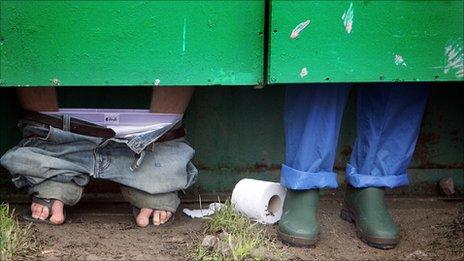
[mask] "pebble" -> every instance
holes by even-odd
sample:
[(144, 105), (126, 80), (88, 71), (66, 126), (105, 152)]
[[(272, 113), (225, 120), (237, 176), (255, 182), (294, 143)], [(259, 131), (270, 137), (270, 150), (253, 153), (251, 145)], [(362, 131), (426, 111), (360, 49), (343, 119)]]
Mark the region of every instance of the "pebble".
[(428, 255), (424, 252), (421, 250), (417, 250), (412, 253), (408, 255), (408, 259), (410, 259), (423, 260), (428, 258)]
[(451, 177), (444, 177), (446, 178), (442, 178), (439, 183), (440, 192), (448, 196), (455, 194), (455, 190), (453, 178)]
[(210, 235), (206, 235), (203, 239), (201, 245), (201, 246), (206, 248), (210, 250), (214, 248), (217, 244), (219, 240), (216, 236)]

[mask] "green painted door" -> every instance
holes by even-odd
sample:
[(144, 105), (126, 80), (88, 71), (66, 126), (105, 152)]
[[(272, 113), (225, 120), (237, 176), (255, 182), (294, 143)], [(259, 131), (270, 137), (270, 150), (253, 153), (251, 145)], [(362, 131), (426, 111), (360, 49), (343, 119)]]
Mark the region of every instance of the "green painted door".
[(464, 0), (434, 1), (319, 1), (303, 1), (271, 0), (271, 23), (269, 49), (269, 83), (347, 82), (417, 81), (462, 81), (464, 76), (463, 55), (463, 20)]
[(241, 1), (230, 0), (220, 1), (63, 1), (12, 1), (0, 0), (0, 27), (0, 86), (42, 86), (61, 85), (66, 86), (163, 85), (255, 85), (263, 82), (264, 12), (265, 0)]
[[(270, 0), (270, 12), (265, 14), (265, 0), (180, 1), (12, 1), (0, 0), (0, 86), (78, 86), (225, 85), (254, 85), (263, 83), (263, 74), (268, 76), (267, 83), (340, 82), (419, 81), (455, 81), (463, 79), (463, 16), (464, 4), (463, 0), (432, 1), (304, 1)], [(264, 39), (265, 18), (270, 17), (270, 39)], [(270, 45), (267, 54), (264, 48), (265, 42)], [(268, 64), (264, 64), (264, 55), (268, 55)]]

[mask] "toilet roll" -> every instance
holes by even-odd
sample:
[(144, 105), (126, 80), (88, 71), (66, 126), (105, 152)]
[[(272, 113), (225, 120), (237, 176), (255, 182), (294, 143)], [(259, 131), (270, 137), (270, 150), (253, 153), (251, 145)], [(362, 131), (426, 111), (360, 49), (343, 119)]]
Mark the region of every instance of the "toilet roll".
[(231, 202), (239, 212), (252, 219), (264, 224), (273, 224), (280, 220), (282, 213), (282, 209), (286, 191), (280, 184), (272, 182), (250, 179), (241, 179), (236, 185), (233, 191)]

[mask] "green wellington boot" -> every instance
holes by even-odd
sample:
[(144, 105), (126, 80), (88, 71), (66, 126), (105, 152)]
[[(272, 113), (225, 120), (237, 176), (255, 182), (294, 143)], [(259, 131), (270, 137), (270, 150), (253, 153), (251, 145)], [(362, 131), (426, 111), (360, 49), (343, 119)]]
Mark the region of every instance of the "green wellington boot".
[(374, 187), (357, 189), (347, 184), (344, 203), (340, 214), (341, 218), (349, 222), (354, 223), (357, 231), (357, 236), (364, 242), (370, 246), (382, 249), (390, 249), (395, 247), (398, 242), (398, 229), (389, 212), (385, 204), (384, 197), (384, 189)]
[(314, 246), (317, 242), (319, 231), (319, 227), (316, 216), (317, 212), (317, 207), (319, 199), (319, 190), (292, 190), (288, 189), (286, 193), (281, 220), (279, 221), (278, 234), (279, 237), (283, 242), (293, 246), (304, 247)]

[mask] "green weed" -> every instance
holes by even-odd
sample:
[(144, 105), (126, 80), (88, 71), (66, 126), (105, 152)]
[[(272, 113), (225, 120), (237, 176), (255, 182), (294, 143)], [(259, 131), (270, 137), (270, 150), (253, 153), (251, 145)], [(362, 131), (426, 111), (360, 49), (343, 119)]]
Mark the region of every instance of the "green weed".
[(35, 243), (32, 239), (30, 232), (30, 226), (25, 226), (27, 227), (20, 226), (14, 216), (14, 210), (10, 209), (9, 205), (5, 204), (0, 204), (0, 260), (16, 260), (25, 257), (36, 250)]
[[(239, 260), (250, 259), (250, 256), (253, 250), (259, 247), (265, 247), (270, 251), (275, 250), (274, 241), (266, 232), (263, 225), (252, 221), (236, 211), (230, 202), (227, 201), (224, 206), (212, 216), (208, 218), (208, 222), (205, 230), (206, 234), (217, 235), (221, 244), (228, 244), (230, 250), (225, 253), (217, 249), (209, 250), (200, 246), (196, 249), (196, 253), (193, 258), (197, 260), (209, 260), (213, 261), (220, 260)], [(263, 258), (254, 256), (254, 260), (263, 260)], [(276, 256), (275, 259), (281, 259), (281, 256)]]

